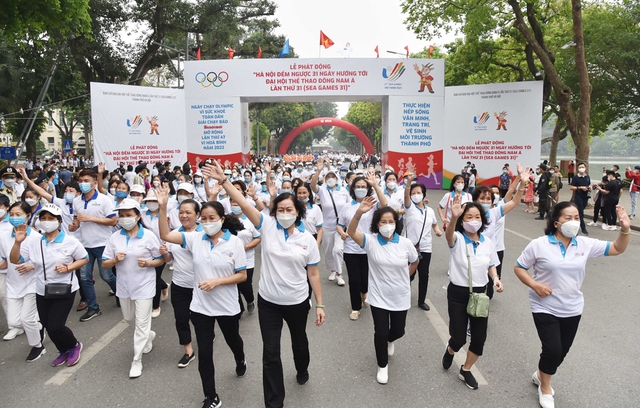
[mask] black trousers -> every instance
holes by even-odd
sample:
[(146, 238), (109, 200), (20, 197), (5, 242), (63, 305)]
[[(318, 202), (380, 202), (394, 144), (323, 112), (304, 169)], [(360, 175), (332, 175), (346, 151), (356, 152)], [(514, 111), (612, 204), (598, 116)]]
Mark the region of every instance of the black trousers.
[[(497, 251), (497, 255), (500, 262), (500, 263), (496, 268), (499, 277), (501, 278), (502, 264), (504, 257), (504, 250), (500, 251)], [(493, 279), (488, 274), (489, 278), (489, 283), (487, 286), (487, 295), (491, 298), (493, 297), (494, 293)]]
[(308, 299), (297, 305), (280, 305), (269, 302), (258, 296), (258, 307), (260, 328), (263, 342), (263, 385), (265, 406), (269, 408), (276, 407), (283, 407), (285, 395), (284, 376), (281, 358), (281, 338), (283, 322), (287, 323), (290, 333), (293, 352), (294, 362), (297, 373), (302, 374), (308, 370), (310, 360), (309, 345), (306, 330), (306, 325), (310, 307)]
[(581, 317), (581, 315), (565, 318), (558, 317), (545, 313), (533, 313), (533, 317), (540, 340), (542, 344), (542, 349), (538, 366), (539, 370), (545, 374), (554, 375), (566, 356), (575, 338)]
[(427, 293), (429, 277), (429, 270), (431, 257), (431, 253), (424, 252), (420, 252), (422, 258), (419, 263), (417, 268), (417, 272), (412, 275), (410, 279), (411, 283), (415, 278), (417, 274), (418, 277), (418, 305), (425, 303)]
[(603, 222), (610, 226), (615, 226), (617, 221), (616, 207), (619, 203), (619, 199), (610, 199), (606, 197), (604, 199), (604, 205)]
[(198, 368), (205, 397), (214, 399), (217, 395), (215, 384), (215, 370), (213, 358), (213, 344), (215, 336), (214, 328), (216, 320), (222, 332), (226, 342), (232, 351), (236, 362), (240, 362), (244, 360), (243, 341), (239, 332), (239, 326), (240, 314), (233, 316), (208, 316), (195, 312), (191, 312), (191, 320), (194, 325), (198, 349)]
[[(471, 341), (468, 350), (479, 356), (483, 355), (483, 349), (487, 334), (487, 328), (488, 318), (471, 317), (466, 310), (469, 298), (469, 286), (465, 287), (449, 284), (447, 289), (448, 311), (450, 320), (449, 327), (450, 338), (448, 344), (455, 353), (466, 343), (467, 335), (467, 325), (470, 324), (471, 334)], [(477, 293), (484, 292), (486, 287), (474, 287), (473, 291)]]
[(539, 194), (539, 216), (543, 218), (547, 215), (549, 211), (548, 204), (548, 197), (549, 197), (548, 193), (543, 193), (545, 194)]
[(156, 275), (156, 293), (153, 299), (153, 309), (156, 309), (160, 307), (162, 290), (167, 289), (168, 286), (165, 281), (161, 278), (165, 266), (164, 262), (161, 266), (155, 267)]
[(594, 213), (593, 222), (597, 222), (599, 218), (599, 216), (602, 216), (603, 220), (605, 219), (604, 214), (604, 209), (602, 205), (601, 204), (601, 200), (599, 199), (595, 200), (594, 207)]
[(388, 357), (387, 342), (392, 342), (404, 336), (405, 331), (407, 311), (391, 311), (377, 307), (371, 306), (371, 312), (374, 324), (374, 341), (377, 363), (379, 367), (386, 367), (388, 364)]
[(368, 291), (368, 258), (366, 254), (352, 254), (344, 253), (344, 259), (347, 271), (349, 283), (349, 291), (352, 310), (356, 311), (362, 309), (362, 294), (366, 294)]
[(175, 325), (178, 335), (180, 345), (186, 345), (192, 343), (191, 330), (189, 323), (191, 316), (190, 305), (193, 295), (193, 288), (184, 288), (173, 283), (172, 284), (170, 289), (171, 293), (171, 303), (174, 310)]
[(247, 277), (246, 281), (237, 284), (239, 295), (239, 300), (241, 311), (244, 311), (244, 305), (242, 301), (241, 296), (243, 296), (247, 304), (252, 303), (256, 300), (255, 299), (253, 291), (252, 280), (254, 272), (254, 268), (249, 268), (245, 271), (247, 271)]
[(574, 202), (578, 208), (579, 213), (581, 230), (584, 231), (586, 230), (586, 225), (584, 221), (584, 210), (587, 205), (588, 198), (584, 198), (577, 194), (578, 192), (574, 195)]
[(60, 353), (68, 351), (76, 346), (77, 340), (71, 330), (65, 325), (70, 311), (74, 304), (76, 292), (72, 292), (67, 298), (61, 299), (46, 299), (42, 296), (36, 294), (36, 304), (41, 323), (48, 333), (50, 338)]

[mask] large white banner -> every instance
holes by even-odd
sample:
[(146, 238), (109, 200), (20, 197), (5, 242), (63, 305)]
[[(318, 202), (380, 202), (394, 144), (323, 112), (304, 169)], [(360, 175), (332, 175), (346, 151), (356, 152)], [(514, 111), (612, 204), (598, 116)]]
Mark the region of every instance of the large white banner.
[(445, 125), (446, 137), (444, 145), (444, 186), (448, 187), (453, 176), (460, 173), (467, 162), (475, 163), (478, 174), (478, 184), (497, 184), (504, 165), (508, 163), (513, 170), (518, 162), (523, 166), (535, 166), (540, 163), (540, 153), (543, 81), (523, 82), (467, 86), (447, 87), (445, 93)]
[(115, 169), (121, 163), (136, 165), (141, 160), (150, 164), (169, 161), (174, 165), (182, 165), (186, 160), (186, 139), (184, 113), (184, 90), (99, 83), (91, 83), (91, 107), (95, 162), (105, 162), (107, 169)]

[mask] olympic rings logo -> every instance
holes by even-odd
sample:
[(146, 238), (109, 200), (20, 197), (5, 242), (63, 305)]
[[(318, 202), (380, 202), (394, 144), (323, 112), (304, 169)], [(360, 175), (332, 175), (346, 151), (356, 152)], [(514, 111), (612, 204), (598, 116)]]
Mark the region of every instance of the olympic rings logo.
[(206, 74), (202, 72), (198, 72), (195, 76), (196, 82), (200, 84), (202, 87), (207, 88), (213, 85), (215, 87), (219, 87), (229, 79), (228, 73), (224, 71), (220, 71), (219, 73), (211, 72)]

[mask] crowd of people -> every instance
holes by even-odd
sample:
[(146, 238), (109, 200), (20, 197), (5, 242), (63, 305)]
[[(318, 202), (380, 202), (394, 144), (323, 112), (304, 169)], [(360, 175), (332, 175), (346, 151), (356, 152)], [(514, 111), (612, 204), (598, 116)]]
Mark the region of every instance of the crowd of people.
[[(377, 365), (376, 379), (381, 385), (389, 382), (389, 357), (395, 353), (395, 342), (405, 334), (407, 312), (411, 307), (411, 285), (417, 275), (418, 296), (415, 306), (430, 311), (427, 296), (433, 239), (444, 236), (450, 250), (447, 295), (450, 338), (440, 364), (447, 371), (470, 335), (468, 356), (458, 375), (469, 389), (479, 389), (471, 370), (487, 342), (488, 315), (471, 312), (468, 306), (473, 294), (485, 294), (488, 300), (505, 289), (501, 280), (505, 246), (505, 217), (524, 201), (526, 210), (547, 221), (545, 235), (531, 242), (519, 257), (513, 271), (528, 288), (533, 319), (542, 344), (540, 360), (531, 380), (537, 385), (541, 407), (554, 407), (551, 379), (567, 354), (576, 334), (584, 302), (580, 291), (588, 258), (623, 254), (629, 241), (630, 218), (618, 203), (621, 187), (618, 169), (606, 170), (601, 182), (592, 183), (581, 162), (568, 183), (574, 194), (572, 202), (559, 202), (558, 192), (564, 186), (558, 168), (542, 163), (535, 169), (505, 166), (498, 185), (483, 185), (472, 162), (451, 179), (451, 186), (433, 210), (411, 164), (402, 175), (389, 166), (379, 169), (376, 157), (289, 155), (283, 158), (253, 158), (250, 163), (224, 166), (215, 160), (172, 167), (170, 163), (124, 165), (109, 170), (101, 163), (94, 167), (77, 167), (75, 162), (43, 163), (39, 166), (7, 167), (0, 171), (0, 228), (4, 230), (0, 244), (0, 296), (9, 327), (4, 341), (25, 333), (30, 347), (26, 361), (32, 363), (44, 355), (46, 334), (58, 350), (51, 366), (73, 366), (81, 359), (83, 344), (65, 324), (72, 309), (84, 312), (79, 320), (86, 323), (102, 315), (94, 286), (94, 268), (109, 287), (125, 320), (133, 329), (133, 350), (129, 378), (141, 377), (143, 355), (153, 350), (153, 319), (162, 313), (162, 300), (171, 299), (181, 357), (176, 359), (180, 369), (197, 359), (206, 408), (221, 407), (221, 399), (216, 390), (213, 350), (216, 321), (234, 357), (237, 377), (245, 376), (247, 365), (240, 328), (242, 314), (257, 312), (263, 346), (262, 366), (265, 407), (283, 407), (285, 396), (284, 373), (281, 357), (281, 334), (285, 321), (290, 331), (297, 383), (309, 382), (310, 347), (306, 327), (310, 310), (318, 327), (325, 321), (320, 262), (324, 261), (328, 281), (348, 288), (350, 307), (343, 317), (358, 321), (363, 308), (370, 308), (373, 319), (373, 352)], [(588, 238), (583, 211), (592, 192), (609, 230), (620, 229), (613, 242)], [(640, 184), (640, 165), (633, 170), (627, 167), (626, 177), (632, 179), (632, 219)], [(257, 250), (261, 255), (257, 293), (253, 281)], [(169, 284), (162, 278), (166, 271), (172, 272)], [(194, 331), (197, 348), (192, 344), (191, 325)]]

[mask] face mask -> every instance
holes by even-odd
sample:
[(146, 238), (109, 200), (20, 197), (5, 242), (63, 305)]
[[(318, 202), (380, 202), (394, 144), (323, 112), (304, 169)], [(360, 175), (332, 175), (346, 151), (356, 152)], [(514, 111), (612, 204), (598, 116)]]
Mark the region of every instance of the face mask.
[(464, 222), (462, 223), (463, 227), (467, 232), (472, 233), (472, 234), (477, 232), (482, 226), (482, 222), (480, 221), (467, 221), (469, 222)]
[(386, 238), (390, 238), (394, 235), (395, 231), (395, 224), (387, 224), (380, 227), (379, 228), (379, 232)]
[(208, 223), (202, 223), (201, 225), (204, 232), (209, 236), (213, 236), (217, 234), (221, 229), (222, 225), (222, 220), (217, 220), (219, 221)]
[(343, 178), (347, 176), (347, 172), (340, 172), (340, 176)]
[(18, 226), (26, 223), (26, 220), (24, 216), (14, 217), (10, 216), (9, 218), (9, 222), (13, 227), (17, 227)]
[(195, 183), (200, 184), (202, 182), (202, 178), (200, 177), (195, 177), (194, 180)]
[(118, 222), (119, 226), (128, 231), (135, 227), (137, 224), (137, 218), (135, 217), (122, 217), (118, 219)]
[(139, 203), (141, 203), (143, 198), (142, 196), (135, 196), (137, 197), (132, 197), (133, 199)]
[(79, 187), (82, 193), (85, 194), (92, 190), (91, 183), (85, 182), (81, 183), (79, 183)]
[(159, 182), (161, 181), (156, 180), (154, 182), (153, 180), (153, 185), (155, 188), (159, 188), (161, 183)]
[(0, 209), (0, 218), (4, 219), (3, 218), (6, 216), (6, 210), (4, 209)]
[(251, 183), (252, 179), (251, 181), (251, 177), (245, 177), (244, 180), (246, 184), (247, 184)]
[(116, 192), (115, 196), (119, 199), (123, 199), (127, 197), (128, 195), (128, 193), (124, 191), (116, 191)]
[(561, 223), (560, 229), (561, 233), (566, 237), (573, 238), (571, 237), (576, 237), (580, 229), (580, 221), (574, 220), (570, 220), (572, 221), (567, 221), (562, 224)]
[(303, 204), (307, 204), (309, 202), (309, 198), (308, 197), (304, 199), (299, 199)]
[(579, 169), (578, 167), (578, 172), (581, 173), (585, 173), (586, 169), (587, 168), (581, 167)]
[(57, 221), (40, 221), (40, 226), (46, 233), (50, 233), (58, 229), (59, 227), (59, 222)]
[(286, 189), (285, 190), (281, 190), (281, 193), (279, 194), (283, 194), (287, 193), (291, 194), (294, 193), (290, 190)]
[(267, 192), (267, 187), (266, 185), (262, 185), (261, 188), (262, 192)]
[(291, 177), (289, 176), (283, 176), (282, 179), (284, 181), (291, 181)]
[(36, 205), (38, 202), (38, 200), (30, 198), (28, 198), (24, 200), (28, 205), (32, 207)]
[(260, 180), (262, 179), (262, 175), (260, 174), (256, 174), (255, 177), (256, 180)]
[(275, 179), (275, 173), (270, 173), (270, 177), (271, 179)]
[(159, 208), (159, 204), (156, 202), (147, 202), (146, 206), (149, 211), (154, 212), (158, 210)]
[(491, 207), (491, 204), (489, 203), (480, 203), (480, 205), (485, 213), (489, 211)]
[(361, 199), (367, 196), (367, 194), (368, 190), (365, 188), (356, 188), (354, 191), (356, 198)]
[(293, 225), (296, 220), (297, 216), (293, 214), (277, 214), (277, 220), (282, 227), (286, 229)]
[(337, 180), (334, 178), (330, 178), (326, 180), (326, 183), (328, 187), (332, 188), (336, 186)]
[(397, 183), (395, 182), (388, 182), (386, 185), (387, 188), (391, 190), (395, 190), (397, 186)]
[(177, 197), (178, 202), (181, 203), (186, 200), (191, 198), (189, 197), (191, 196), (179, 195)]
[(231, 206), (230, 209), (232, 214), (236, 215), (240, 215), (242, 212), (242, 210), (240, 206)]
[(555, 170), (550, 170), (550, 172), (549, 170), (550, 174), (554, 174)]
[(424, 196), (421, 194), (415, 194), (411, 196), (411, 201), (416, 204), (417, 204), (423, 201)]
[(15, 185), (15, 179), (9, 178), (4, 180), (3, 181), (4, 185), (11, 188), (12, 187)]
[(494, 194), (494, 205), (497, 205), (499, 203), (500, 199), (500, 195), (498, 194)]
[(463, 190), (464, 186), (464, 184), (455, 184), (454, 189), (455, 187), (455, 190), (459, 192)]
[(109, 191), (112, 196), (115, 196), (117, 191), (116, 188), (111, 188)]

